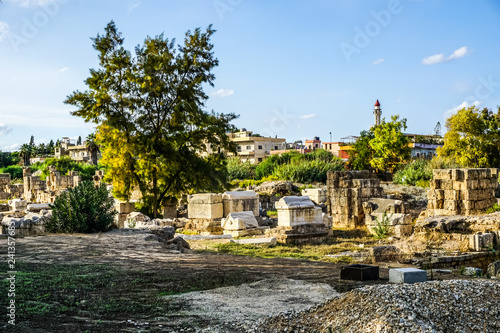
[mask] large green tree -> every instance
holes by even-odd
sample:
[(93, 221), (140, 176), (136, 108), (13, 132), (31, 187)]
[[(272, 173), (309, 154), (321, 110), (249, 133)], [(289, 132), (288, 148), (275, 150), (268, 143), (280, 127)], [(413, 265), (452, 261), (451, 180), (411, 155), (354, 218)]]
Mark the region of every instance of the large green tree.
[(99, 58), (99, 68), (90, 70), (90, 77), (85, 81), (88, 87), (86, 92), (75, 91), (66, 99), (65, 103), (78, 107), (71, 114), (97, 124), (96, 138), (101, 148), (102, 157), (101, 162), (107, 166), (107, 179), (113, 181), (114, 195), (126, 200), (135, 186), (140, 189), (146, 207), (151, 207), (151, 212), (156, 216), (163, 200), (182, 191), (197, 190), (221, 190), (226, 183), (227, 179), (226, 161), (223, 153), (206, 154), (208, 144), (212, 151), (236, 151), (225, 133), (234, 129), (230, 122), (237, 117), (233, 114), (219, 114), (206, 112), (204, 102), (209, 98), (202, 89), (206, 85), (212, 86), (215, 77), (211, 70), (219, 64), (213, 53), (213, 45), (210, 40), (215, 30), (210, 26), (203, 33), (199, 28), (186, 33), (183, 45), (175, 46), (175, 40), (170, 41), (163, 36), (147, 37), (143, 43), (135, 48), (135, 57), (123, 47), (124, 40), (112, 21), (105, 27), (105, 34), (93, 38), (93, 47), (97, 50)]
[(410, 139), (402, 133), (407, 127), (405, 118), (399, 119), (400, 116), (396, 115), (391, 117), (391, 121), (386, 123), (384, 118), (381, 124), (373, 128), (374, 138), (370, 142), (370, 146), (373, 150), (373, 157), (370, 161), (371, 166), (376, 169), (384, 170), (392, 172), (401, 164), (410, 159), (411, 153), (411, 148), (409, 147)]
[(404, 135), (402, 131), (406, 129), (406, 119), (400, 119), (397, 115), (391, 117), (391, 121), (387, 122), (383, 118), (381, 124), (373, 127), (367, 131), (365, 130), (360, 133), (360, 136), (349, 152), (349, 159), (350, 167), (357, 170), (377, 169), (387, 171), (393, 171), (402, 163), (409, 160), (411, 153), (410, 142), (409, 138)]
[(459, 164), (469, 167), (500, 167), (500, 106), (496, 113), (486, 108), (480, 110), (474, 106), (462, 109), (447, 119), (446, 124), (447, 132), (444, 137), (444, 146), (437, 151), (439, 156), (447, 157), (451, 157)]

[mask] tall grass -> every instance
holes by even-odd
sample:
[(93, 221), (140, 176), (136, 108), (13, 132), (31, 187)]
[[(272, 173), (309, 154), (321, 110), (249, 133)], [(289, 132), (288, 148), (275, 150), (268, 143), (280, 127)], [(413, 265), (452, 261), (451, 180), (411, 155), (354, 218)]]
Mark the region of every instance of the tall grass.
[(328, 171), (340, 171), (344, 169), (344, 163), (339, 159), (333, 159), (329, 161), (321, 160), (293, 160), (288, 164), (279, 165), (273, 172), (273, 176), (283, 180), (289, 180), (302, 183), (321, 182), (326, 182), (326, 175)]
[(461, 166), (453, 160), (440, 157), (435, 157), (431, 160), (427, 160), (423, 159), (413, 160), (395, 173), (392, 181), (397, 184), (428, 187), (428, 182), (433, 178), (433, 169), (439, 169), (460, 168)]

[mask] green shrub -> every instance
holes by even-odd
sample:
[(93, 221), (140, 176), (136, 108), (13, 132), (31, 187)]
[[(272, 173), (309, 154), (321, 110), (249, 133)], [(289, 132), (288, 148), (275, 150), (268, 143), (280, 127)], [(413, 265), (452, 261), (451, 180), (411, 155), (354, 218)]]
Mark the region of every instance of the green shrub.
[(227, 165), (229, 180), (244, 179), (253, 179), (255, 175), (255, 168), (249, 161), (243, 162), (237, 157), (233, 157), (228, 159), (228, 163)]
[(486, 213), (488, 213), (488, 214), (500, 211), (500, 207), (497, 202), (496, 204), (495, 202), (494, 206), (488, 209), (487, 209)]
[(439, 169), (460, 168), (461, 166), (449, 158), (436, 157), (431, 160), (422, 159), (414, 160), (407, 164), (395, 173), (392, 181), (397, 184), (425, 187), (429, 187), (429, 182), (433, 177), (433, 169)]
[(288, 164), (284, 164), (279, 166), (274, 170), (273, 175), (280, 179), (303, 183), (322, 182), (326, 182), (326, 176), (328, 171), (340, 171), (344, 169), (344, 164), (342, 160), (333, 156), (331, 161), (325, 161), (320, 159), (312, 160), (293, 160)]
[(384, 212), (382, 217), (382, 221), (379, 221), (376, 217), (377, 226), (373, 228), (374, 233), (374, 238), (377, 239), (381, 239), (385, 238), (390, 235), (389, 234), (389, 221), (390, 217)]
[(101, 231), (107, 231), (111, 226), (116, 212), (114, 209), (114, 200), (110, 196), (105, 184), (103, 183), (96, 187), (92, 181), (83, 181), (77, 187), (69, 189), (59, 195), (51, 206), (53, 210), (53, 215), (50, 221), (46, 225), (46, 230), (49, 232), (74, 233), (72, 232), (89, 233)]
[(0, 168), (0, 173), (8, 173), (11, 175), (11, 179), (20, 178), (22, 179), (23, 177), (23, 171), (21, 166), (17, 165), (12, 165), (2, 168)]

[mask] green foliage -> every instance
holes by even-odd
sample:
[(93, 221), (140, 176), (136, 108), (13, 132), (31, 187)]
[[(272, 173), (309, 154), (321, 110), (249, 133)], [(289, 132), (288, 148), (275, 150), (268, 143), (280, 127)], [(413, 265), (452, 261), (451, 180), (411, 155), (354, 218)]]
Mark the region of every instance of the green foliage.
[(279, 179), (305, 183), (318, 182), (326, 182), (326, 171), (339, 171), (344, 169), (344, 164), (342, 160), (334, 156), (329, 152), (323, 149), (319, 149), (313, 152), (305, 154), (301, 154), (297, 152), (290, 152), (279, 155), (272, 155), (267, 159), (260, 163), (255, 170), (256, 178), (261, 179), (274, 180)]
[(247, 179), (254, 178), (255, 174), (255, 167), (249, 161), (243, 162), (237, 157), (233, 157), (228, 159), (227, 167), (229, 180), (243, 179)]
[(499, 207), (498, 203), (495, 203), (491, 208), (487, 209), (486, 213), (488, 213), (488, 214), (500, 211), (500, 205)]
[(374, 134), (371, 130), (369, 131), (364, 130), (360, 134), (360, 136), (356, 142), (353, 146), (353, 149), (348, 151), (349, 157), (349, 163), (351, 168), (355, 170), (367, 170), (371, 169), (370, 162), (373, 157), (374, 152), (370, 145), (370, 141), (374, 138)]
[(462, 109), (447, 119), (446, 124), (448, 131), (444, 137), (444, 146), (437, 150), (439, 156), (447, 157), (451, 157), (458, 163), (467, 167), (500, 167), (500, 154), (498, 153), (500, 149), (500, 105), (496, 114), (486, 108), (480, 110), (473, 106), (471, 107)]
[(384, 212), (382, 218), (381, 222), (376, 217), (377, 226), (373, 228), (374, 233), (374, 238), (377, 239), (383, 239), (389, 236), (389, 221), (390, 217)]
[(414, 160), (407, 164), (401, 169), (398, 170), (394, 175), (393, 182), (397, 184), (425, 187), (429, 187), (429, 183), (433, 176), (433, 169), (440, 169), (457, 168), (462, 167), (453, 161), (453, 160), (435, 156), (432, 160), (420, 159)]
[(273, 218), (277, 218), (278, 213), (277, 212), (276, 210), (268, 210), (266, 213), (268, 217)]
[(98, 170), (97, 166), (88, 164), (84, 162), (79, 162), (73, 161), (69, 156), (64, 156), (60, 158), (49, 158), (42, 162), (37, 162), (30, 166), (33, 173), (37, 170), (42, 170), (41, 179), (45, 179), (49, 174), (49, 166), (55, 166), (57, 171), (64, 175), (68, 174), (69, 171), (78, 171), (83, 180), (92, 180), (96, 170)]
[(392, 171), (398, 168), (399, 165), (410, 159), (411, 151), (409, 145), (409, 139), (401, 132), (406, 129), (406, 119), (400, 119), (397, 115), (391, 117), (391, 121), (386, 123), (384, 118), (381, 124), (373, 127), (368, 131), (362, 131), (360, 137), (349, 152), (350, 165), (352, 169), (359, 170), (379, 169)]
[(344, 169), (344, 164), (341, 159), (332, 157), (332, 161), (314, 160), (293, 160), (288, 164), (284, 164), (280, 165), (274, 170), (273, 175), (280, 179), (303, 183), (320, 182), (326, 182), (326, 175), (328, 171), (340, 171)]
[(8, 152), (1, 152), (0, 150), (0, 168), (3, 168), (11, 165), (15, 165), (19, 163), (20, 159), (18, 156), (19, 155), (18, 152), (12, 152), (14, 153)]
[(212, 71), (219, 64), (213, 53), (213, 45), (210, 39), (215, 32), (210, 25), (204, 33), (199, 28), (186, 33), (183, 45), (175, 46), (175, 40), (170, 41), (163, 36), (147, 37), (143, 43), (135, 48), (135, 56), (123, 47), (124, 41), (114, 22), (110, 22), (105, 29), (105, 34), (93, 38), (93, 47), (98, 52), (99, 68), (90, 70), (91, 75), (86, 81), (87, 91), (74, 91), (64, 102), (78, 108), (71, 114), (97, 124), (96, 140), (102, 153), (101, 163), (107, 166), (106, 179), (112, 181), (114, 194), (121, 199), (128, 199), (134, 188), (140, 189), (146, 207), (152, 207), (152, 214), (156, 216), (165, 197), (177, 195), (182, 192), (197, 191), (221, 191), (227, 184), (227, 171), (224, 153), (207, 154), (209, 146), (212, 151), (236, 152), (235, 147), (226, 134), (234, 129), (230, 122), (237, 117), (233, 114), (219, 114), (205, 111), (205, 101), (209, 98), (202, 89), (208, 85), (213, 86), (215, 76)]
[(406, 119), (399, 119), (399, 116), (391, 116), (391, 122), (386, 122), (383, 120), (381, 124), (374, 127), (374, 137), (369, 144), (373, 151), (373, 157), (370, 161), (371, 166), (376, 169), (393, 171), (402, 163), (410, 159), (411, 149), (408, 145), (409, 143), (409, 138), (405, 136), (402, 131), (407, 129)]
[(89, 233), (109, 230), (113, 222), (114, 216), (116, 212), (114, 209), (114, 199), (110, 196), (105, 184), (101, 183), (97, 188), (92, 181), (83, 181), (77, 187), (69, 189), (59, 195), (51, 206), (53, 210), (53, 215), (50, 221), (46, 225), (47, 231), (51, 232), (72, 233), (76, 232), (83, 233)]
[(0, 173), (7, 173), (11, 174), (11, 179), (19, 178), (23, 178), (23, 174), (22, 167), (18, 165), (9, 165), (9, 166), (1, 168), (0, 169)]

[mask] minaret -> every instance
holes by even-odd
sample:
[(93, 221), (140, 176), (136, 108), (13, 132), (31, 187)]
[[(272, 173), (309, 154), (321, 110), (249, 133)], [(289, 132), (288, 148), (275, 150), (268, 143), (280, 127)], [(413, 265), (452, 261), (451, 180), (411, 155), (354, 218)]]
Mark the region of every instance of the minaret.
[(374, 107), (374, 113), (373, 111), (375, 118), (375, 126), (380, 125), (381, 121), (381, 115), (382, 113), (380, 105), (378, 98), (377, 100)]

